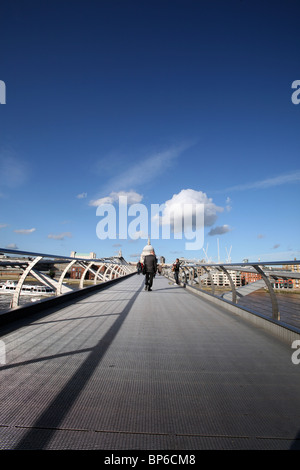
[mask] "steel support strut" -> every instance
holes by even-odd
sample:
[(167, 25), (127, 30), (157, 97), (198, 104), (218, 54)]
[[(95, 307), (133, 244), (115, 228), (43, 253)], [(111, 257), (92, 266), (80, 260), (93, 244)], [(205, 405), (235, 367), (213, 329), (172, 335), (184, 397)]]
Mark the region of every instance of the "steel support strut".
[(280, 314), (277, 300), (276, 295), (268, 278), (262, 269), (257, 265), (253, 265), (254, 269), (261, 275), (266, 285), (270, 295), (272, 306), (272, 315), (273, 319), (280, 321)]
[(225, 266), (220, 266), (220, 267), (226, 275), (227, 276), (231, 287), (232, 293), (232, 302), (235, 303), (236, 303), (236, 289), (233, 281), (229, 273), (226, 268), (223, 267)]
[(27, 276), (32, 269), (43, 257), (38, 255), (35, 259), (30, 262), (25, 270), (21, 276), (16, 287), (16, 289), (14, 293), (11, 305), (12, 308), (17, 307), (19, 304), (19, 299), (21, 290), (24, 282)]
[(213, 296), (215, 292), (215, 288), (212, 276), (211, 275), (210, 270), (208, 270), (204, 265), (203, 268), (206, 272), (211, 283), (211, 288), (212, 294)]
[[(180, 267), (181, 277), (182, 278), (183, 276), (183, 281), (184, 287), (187, 283), (187, 276), (186, 272), (185, 267)], [(180, 280), (179, 281), (180, 283)]]
[(68, 271), (72, 266), (72, 265), (76, 263), (76, 259), (74, 259), (66, 266), (60, 277), (57, 288), (56, 293), (56, 295), (61, 295), (62, 291), (62, 287), (64, 279)]

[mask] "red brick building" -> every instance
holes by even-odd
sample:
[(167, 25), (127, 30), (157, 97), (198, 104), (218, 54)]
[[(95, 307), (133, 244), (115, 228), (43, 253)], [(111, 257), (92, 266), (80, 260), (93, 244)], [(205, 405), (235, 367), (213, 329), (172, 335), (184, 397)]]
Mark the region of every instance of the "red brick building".
[(261, 275), (257, 273), (251, 272), (241, 272), (241, 281), (242, 285), (247, 285), (247, 284), (255, 282), (261, 279), (262, 279)]

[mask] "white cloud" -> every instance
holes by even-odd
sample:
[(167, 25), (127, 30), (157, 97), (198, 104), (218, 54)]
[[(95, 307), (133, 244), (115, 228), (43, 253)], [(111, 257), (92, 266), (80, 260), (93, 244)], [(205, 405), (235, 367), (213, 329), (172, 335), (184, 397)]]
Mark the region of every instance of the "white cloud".
[(11, 249), (13, 250), (14, 249), (18, 250), (18, 248), (16, 244), (14, 243), (10, 243), (12, 244), (9, 244), (4, 248)]
[(210, 197), (209, 199), (206, 194), (201, 191), (197, 191), (192, 189), (183, 189), (178, 194), (174, 194), (172, 198), (164, 203), (164, 209), (161, 216), (154, 216), (154, 220), (159, 218), (161, 225), (169, 224), (173, 217), (174, 217), (172, 226), (183, 227), (183, 221), (184, 205), (189, 204), (193, 204), (193, 218), (196, 217), (197, 204), (204, 204), (204, 226), (212, 226), (217, 219), (218, 213), (223, 212), (224, 209), (215, 205)]
[(132, 190), (127, 192), (125, 191), (113, 192), (109, 195), (112, 197), (114, 201), (118, 201), (118, 200), (120, 196), (124, 196), (127, 197), (127, 203), (130, 204), (140, 203), (142, 201), (143, 197), (142, 195)]
[[(118, 200), (119, 195), (126, 195), (128, 198), (128, 204), (139, 203), (143, 197), (130, 188), (135, 188), (140, 187), (160, 176), (173, 165), (176, 163), (176, 159), (187, 149), (194, 144), (190, 142), (172, 146), (166, 150), (153, 152), (147, 156), (134, 156), (128, 160), (138, 162), (134, 164), (126, 164), (126, 156), (118, 160), (117, 156), (112, 156), (113, 160), (110, 166), (112, 166), (117, 159), (119, 164), (113, 166), (116, 174), (120, 168), (120, 172), (110, 179), (102, 190), (103, 193), (109, 193), (109, 196), (102, 197), (98, 199), (94, 199), (89, 202), (89, 206), (98, 206), (104, 204), (112, 204)], [(107, 165), (106, 159), (101, 159), (101, 167)]]
[(28, 173), (27, 164), (15, 156), (12, 151), (2, 151), (0, 155), (0, 164), (1, 184), (9, 188), (15, 188), (22, 185), (28, 178)]
[(138, 258), (139, 259), (141, 255), (140, 253), (133, 253), (129, 255), (131, 259), (132, 258)]
[(295, 183), (300, 182), (300, 170), (294, 172), (286, 174), (282, 174), (278, 176), (250, 183), (243, 184), (234, 186), (226, 189), (226, 191), (239, 191), (253, 189), (265, 189), (289, 183)]
[(9, 225), (7, 224), (0, 224), (0, 229), (3, 228), (7, 227)]
[(26, 235), (32, 233), (36, 231), (36, 228), (33, 228), (29, 229), (22, 229), (14, 230), (14, 232), (20, 234), (24, 234)]
[(76, 196), (78, 199), (83, 199), (87, 197), (87, 193), (85, 192), (81, 193)]
[(111, 192), (109, 196), (103, 197), (99, 199), (90, 201), (89, 205), (94, 206), (99, 206), (105, 204), (112, 204), (119, 201), (119, 197), (122, 196), (126, 196), (127, 198), (127, 203), (130, 204), (139, 203), (143, 199), (142, 195), (132, 190), (131, 191), (127, 191)]
[(224, 225), (222, 226), (217, 226), (209, 231), (208, 235), (212, 236), (217, 235), (222, 235), (226, 233), (227, 233), (232, 230), (228, 225)]
[(62, 232), (64, 233), (56, 234), (50, 234), (49, 233), (48, 238), (58, 240), (62, 240), (66, 237), (67, 237), (71, 238), (72, 236), (73, 235), (69, 232)]
[[(187, 149), (193, 145), (193, 143), (184, 143), (170, 147), (166, 150), (153, 152), (147, 156), (135, 156), (130, 158), (130, 161), (138, 162), (132, 165), (124, 163), (125, 158), (120, 162), (119, 167), (122, 171), (108, 181), (106, 188), (104, 188), (104, 192), (108, 192), (112, 190), (120, 190), (118, 189), (126, 190), (133, 187), (139, 187), (158, 177), (173, 165), (175, 164), (177, 158)], [(114, 171), (118, 171), (116, 167)]]
[(95, 207), (105, 204), (113, 204), (114, 201), (112, 197), (108, 196), (107, 197), (103, 197), (96, 200), (91, 200), (89, 203), (90, 206), (97, 206)]
[(263, 262), (271, 261), (291, 261), (295, 259), (295, 258), (299, 259), (300, 254), (300, 250), (297, 249), (293, 250), (278, 252), (277, 250), (275, 255), (274, 251), (270, 253), (265, 253), (247, 254), (245, 257), (252, 261), (259, 260)]
[(232, 202), (229, 196), (228, 198), (227, 196), (226, 201), (226, 209), (228, 212), (231, 211), (232, 208), (231, 203)]

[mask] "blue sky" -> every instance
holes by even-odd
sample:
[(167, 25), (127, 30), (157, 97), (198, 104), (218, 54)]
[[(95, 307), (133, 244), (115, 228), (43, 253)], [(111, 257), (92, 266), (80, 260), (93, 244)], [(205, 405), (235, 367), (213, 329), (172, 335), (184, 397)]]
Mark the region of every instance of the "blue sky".
[[(300, 106), (292, 102), (292, 82), (300, 79), (299, 62), (300, 33), (299, 24), (300, 3), (296, 0), (279, 1), (231, 0), (226, 1), (166, 0), (139, 1), (115, 0), (65, 0), (53, 1), (5, 0), (1, 3), (0, 58), (0, 79), (6, 84), (6, 104), (0, 104), (0, 247), (70, 256), (71, 251), (96, 253), (98, 257), (115, 255), (120, 249), (127, 261), (135, 261), (146, 243), (145, 239), (98, 239), (96, 229), (99, 219), (96, 200), (111, 201), (117, 206), (117, 194), (128, 194), (129, 201), (144, 204), (150, 212), (151, 204), (198, 201), (205, 204), (204, 247), (212, 261), (221, 260), (226, 260), (230, 251), (231, 261), (282, 260), (299, 259)], [(152, 240), (158, 256), (164, 255), (169, 262), (180, 256), (197, 259), (204, 259), (204, 250), (185, 251), (185, 240), (173, 240)]]

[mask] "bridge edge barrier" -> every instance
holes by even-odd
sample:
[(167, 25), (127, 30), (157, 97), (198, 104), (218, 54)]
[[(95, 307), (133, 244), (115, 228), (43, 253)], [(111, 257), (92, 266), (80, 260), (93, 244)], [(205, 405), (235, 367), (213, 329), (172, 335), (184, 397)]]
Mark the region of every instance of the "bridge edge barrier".
[(300, 330), (297, 328), (280, 321), (269, 318), (260, 313), (245, 307), (239, 306), (227, 300), (219, 298), (208, 293), (201, 291), (193, 286), (185, 285), (186, 290), (209, 301), (221, 306), (232, 313), (239, 316), (261, 328), (270, 332), (281, 339), (286, 342), (291, 343), (295, 340), (300, 340)]
[(36, 302), (33, 304), (29, 304), (6, 311), (0, 314), (0, 327), (21, 319), (24, 319), (32, 315), (52, 308), (58, 306), (62, 307), (69, 302), (74, 299), (91, 295), (95, 292), (106, 289), (113, 284), (129, 278), (130, 277), (137, 273), (133, 272), (99, 284), (90, 286), (70, 292), (66, 293)]

